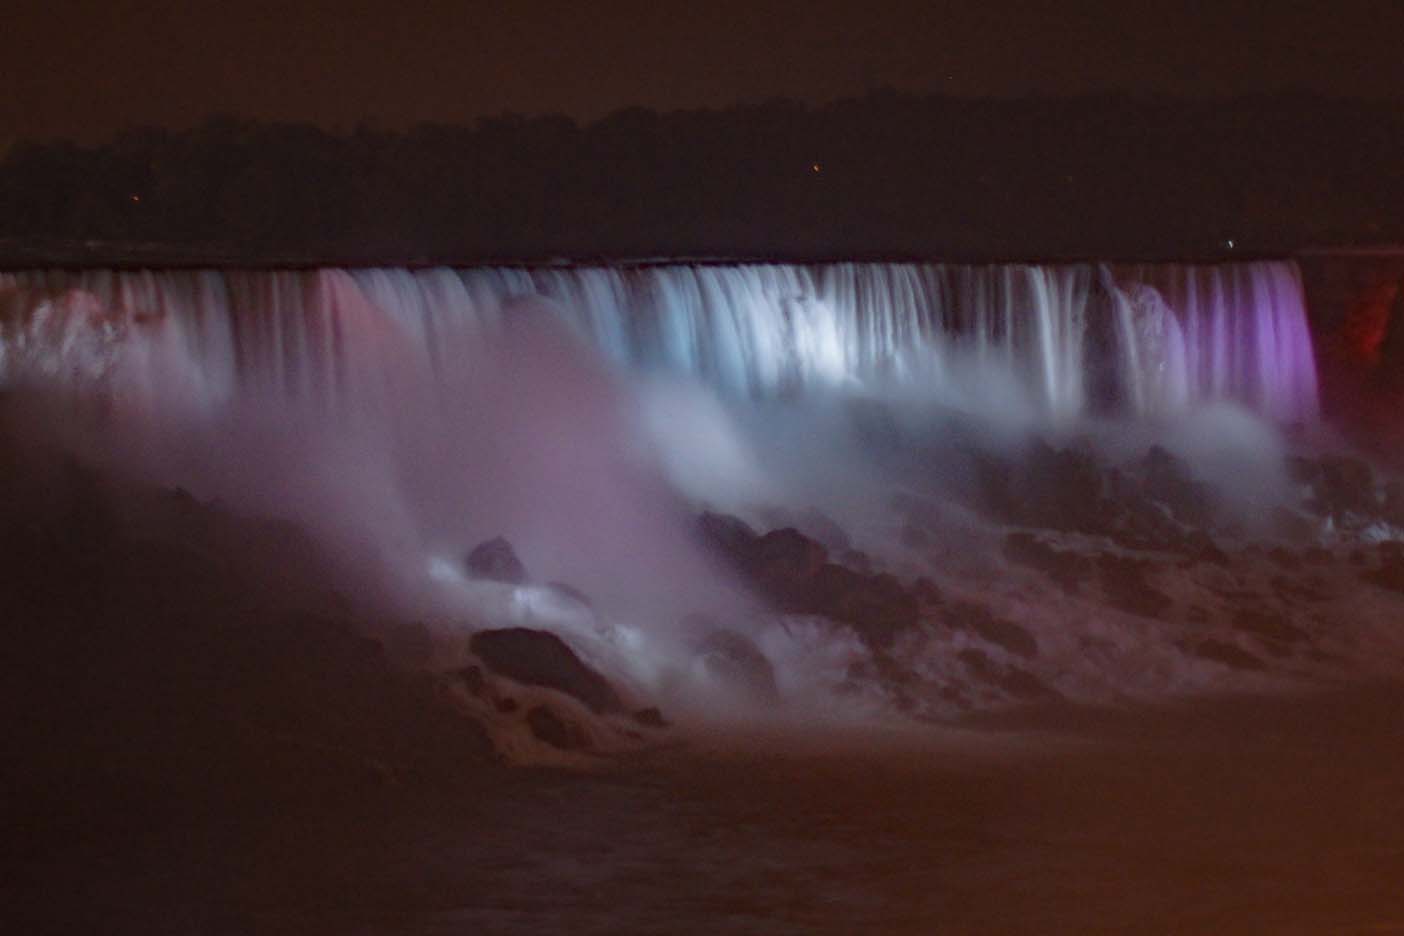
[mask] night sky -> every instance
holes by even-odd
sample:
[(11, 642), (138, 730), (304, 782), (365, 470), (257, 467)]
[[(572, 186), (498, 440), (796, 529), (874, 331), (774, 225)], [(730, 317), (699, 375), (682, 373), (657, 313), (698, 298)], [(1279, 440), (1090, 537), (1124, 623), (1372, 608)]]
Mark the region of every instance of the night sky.
[(71, 137), (92, 142), (130, 125), (189, 126), (216, 112), (264, 119), (305, 120), (347, 130), (361, 122), (392, 129), (423, 121), (461, 121), (508, 110), (529, 114), (557, 112), (588, 120), (628, 104), (664, 109), (725, 105), (782, 95), (816, 103), (882, 86), (976, 97), (1113, 90), (1204, 95), (1300, 87), (1332, 94), (1404, 97), (1404, 2), (1140, 2), (940, 2), (936, 0), (758, 2), (416, 2), (412, 0), (285, 0), (275, 3), (210, 3), (149, 0), (8, 0), (0, 33), (0, 145), (18, 138)]

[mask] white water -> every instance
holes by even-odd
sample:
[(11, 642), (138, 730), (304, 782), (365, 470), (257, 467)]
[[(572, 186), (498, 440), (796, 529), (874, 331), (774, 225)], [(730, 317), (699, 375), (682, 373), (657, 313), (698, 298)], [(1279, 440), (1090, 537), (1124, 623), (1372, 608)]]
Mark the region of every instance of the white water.
[[(812, 387), (950, 380), (964, 368), (1007, 372), (1037, 410), (1054, 419), (1077, 418), (1096, 404), (1146, 418), (1217, 400), (1236, 401), (1277, 422), (1307, 421), (1318, 415), (1316, 378), (1299, 277), (1288, 262), (1151, 268), (836, 264), (827, 266), (657, 266), (622, 268), (115, 273), (97, 271), (0, 274), (0, 383), (42, 374), (64, 381), (102, 381), (121, 358), (129, 362), (121, 389), (159, 407), (175, 377), (153, 363), (176, 354), (193, 384), (179, 391), (211, 406), (252, 389), (276, 392), (298, 406), (396, 410), (398, 386), (430, 374), (448, 378), (483, 335), (513, 318), (513, 304), (527, 296), (549, 299), (551, 313), (622, 366), (691, 374), (732, 395), (773, 396)], [(1090, 373), (1104, 374), (1101, 401), (1089, 384)]]
[[(1098, 699), (1133, 689), (1153, 693), (1213, 683), (1214, 663), (1186, 662), (1165, 634), (1091, 599), (1071, 600), (999, 560), (999, 536), (950, 503), (945, 543), (920, 555), (895, 544), (886, 488), (853, 437), (831, 437), (832, 411), (795, 402), (853, 395), (964, 410), (976, 424), (1075, 430), (1091, 417), (1116, 417), (1126, 439), (1179, 433), (1227, 458), (1241, 440), (1203, 431), (1206, 406), (1235, 405), (1271, 425), (1310, 422), (1318, 415), (1316, 374), (1299, 277), (1289, 262), (1207, 266), (683, 265), (600, 268), (148, 272), (52, 271), (0, 274), (0, 387), (30, 387), (79, 405), (64, 414), (129, 472), (245, 508), (294, 518), (362, 560), (389, 566), (420, 612), (480, 623), (516, 615), (570, 634), (588, 657), (648, 693), (689, 679), (683, 616), (701, 610), (730, 622), (753, 612), (736, 583), (696, 548), (691, 523), (697, 500), (735, 510), (758, 503), (824, 507), (847, 525), (860, 545), (900, 575), (931, 574), (953, 595), (987, 604), (1040, 636), (1037, 670), (1066, 694)], [(782, 690), (837, 718), (815, 699), (867, 653), (850, 632), (817, 622), (751, 620), (746, 628), (776, 665)], [(507, 533), (539, 581), (560, 580), (585, 588), (602, 613), (554, 619), (529, 610), (540, 594), (466, 581), (457, 560), (473, 542)], [(969, 635), (948, 633), (911, 650), (933, 687), (961, 681)], [(1213, 604), (1213, 581), (1183, 581), (1189, 601)], [(1281, 462), (1270, 429), (1249, 447)]]

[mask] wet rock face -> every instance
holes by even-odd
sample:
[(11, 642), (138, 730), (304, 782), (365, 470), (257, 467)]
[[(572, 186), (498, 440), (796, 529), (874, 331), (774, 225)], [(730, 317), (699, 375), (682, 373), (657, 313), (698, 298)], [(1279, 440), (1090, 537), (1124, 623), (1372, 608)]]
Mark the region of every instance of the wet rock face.
[(1003, 550), (1006, 560), (1040, 570), (1069, 594), (1078, 594), (1083, 585), (1093, 578), (1094, 564), (1088, 557), (1071, 551), (1059, 550), (1027, 532), (1012, 532), (1006, 535)]
[(549, 707), (543, 706), (535, 706), (526, 713), (525, 720), (534, 737), (550, 746), (567, 751), (586, 750), (590, 745), (589, 737), (581, 727), (562, 717)]
[[(1100, 465), (1092, 454), (1078, 449), (1057, 450), (1040, 441), (1034, 443), (1022, 458), (1011, 461), (988, 457), (979, 462), (979, 506), (994, 519), (1013, 526), (1107, 538), (1125, 550), (1175, 553), (1195, 562), (1225, 563), (1227, 559), (1208, 531), (1213, 529), (1219, 502), (1209, 485), (1194, 479), (1184, 463), (1164, 449), (1152, 446), (1144, 457), (1121, 468)], [(1067, 592), (1074, 594), (1087, 574), (1081, 564), (1035, 538), (1023, 535), (1006, 541), (1004, 554), (1008, 560), (1044, 570)]]
[(1153, 566), (1151, 562), (1133, 557), (1105, 553), (1098, 556), (1097, 563), (1104, 591), (1110, 603), (1119, 609), (1145, 617), (1157, 618), (1164, 614), (1174, 603), (1171, 599), (1148, 582), (1146, 576)]
[(1036, 439), (1022, 459), (1011, 462), (989, 456), (979, 459), (976, 464), (978, 492), (984, 508), (996, 518), (1013, 525), (1086, 533), (1103, 533), (1113, 528), (1115, 509), (1108, 500), (1102, 471), (1090, 453), (1072, 449), (1058, 450)]
[(465, 559), (465, 568), (472, 577), (511, 584), (523, 584), (527, 579), (526, 570), (510, 543), (504, 538), (500, 536), (481, 543), (469, 552)]
[(1395, 509), (1404, 505), (1397, 487), (1392, 493), (1390, 485), (1386, 485), (1382, 497), (1376, 486), (1376, 478), (1373, 468), (1361, 459), (1347, 456), (1328, 455), (1317, 458), (1295, 457), (1288, 459), (1289, 474), (1294, 481), (1308, 490), (1309, 495), (1304, 506), (1317, 516), (1334, 518), (1337, 526), (1349, 527), (1355, 525), (1352, 521), (1367, 521), (1380, 518), (1389, 520)]
[(960, 602), (947, 609), (943, 617), (947, 625), (957, 630), (966, 630), (976, 635), (986, 642), (1000, 647), (1012, 655), (1028, 659), (1036, 658), (1038, 651), (1037, 639), (1025, 627), (999, 617), (983, 607), (972, 603)]
[(698, 646), (698, 659), (705, 671), (717, 682), (755, 701), (774, 702), (779, 698), (779, 691), (772, 664), (759, 648), (748, 637), (734, 630), (718, 628), (704, 636)]
[(1191, 655), (1207, 661), (1218, 663), (1231, 669), (1243, 671), (1257, 671), (1265, 668), (1263, 661), (1233, 644), (1218, 640), (1208, 639), (1187, 645), (1183, 648)]
[(824, 545), (790, 527), (760, 535), (738, 518), (707, 512), (699, 520), (699, 530), (705, 545), (734, 569), (757, 591), (779, 610), (789, 613), (818, 615), (849, 626), (873, 647), (889, 647), (899, 632), (918, 623), (923, 602), (939, 601), (939, 591), (930, 582), (909, 588), (891, 575), (860, 570), (831, 561)]
[(553, 689), (574, 697), (597, 714), (613, 714), (625, 711), (624, 701), (604, 676), (583, 662), (567, 644), (554, 634), (526, 628), (479, 631), (471, 638), (470, 649), (492, 673), (522, 684)]
[(1387, 548), (1383, 547), (1397, 547), (1399, 544), (1384, 544), (1380, 550), (1380, 563), (1377, 567), (1364, 572), (1361, 577), (1367, 583), (1393, 592), (1404, 593), (1404, 552), (1397, 548)]
[(1203, 529), (1211, 524), (1217, 500), (1208, 484), (1194, 480), (1185, 464), (1162, 447), (1152, 446), (1141, 463), (1141, 495), (1153, 503), (1163, 504), (1178, 522)]

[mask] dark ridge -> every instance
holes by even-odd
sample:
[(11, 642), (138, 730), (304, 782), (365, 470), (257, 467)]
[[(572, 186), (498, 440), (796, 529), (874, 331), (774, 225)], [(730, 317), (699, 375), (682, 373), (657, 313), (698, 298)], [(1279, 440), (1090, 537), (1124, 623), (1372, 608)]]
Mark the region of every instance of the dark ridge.
[(331, 133), (314, 126), (216, 118), (193, 130), (132, 129), (97, 147), (63, 141), (13, 144), (0, 162), (0, 266), (171, 266), (462, 265), (540, 262), (627, 262), (651, 256), (783, 260), (947, 258), (951, 260), (1218, 259), (1280, 256), (1305, 247), (1370, 248), (1404, 241), (1404, 107), (1394, 102), (1345, 100), (1295, 93), (1203, 100), (1107, 95), (1064, 99), (968, 100), (881, 91), (815, 108), (782, 99), (727, 109), (660, 113), (632, 107), (583, 126), (565, 117), (504, 115), (465, 126), (423, 125), (404, 132)]

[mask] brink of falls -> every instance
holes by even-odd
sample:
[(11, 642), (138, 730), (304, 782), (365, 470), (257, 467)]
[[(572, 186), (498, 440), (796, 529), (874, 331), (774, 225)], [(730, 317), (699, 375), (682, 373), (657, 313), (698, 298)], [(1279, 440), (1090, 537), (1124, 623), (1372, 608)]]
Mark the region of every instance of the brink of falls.
[(626, 369), (693, 375), (732, 398), (783, 396), (821, 388), (959, 388), (972, 374), (1006, 374), (1029, 406), (1054, 421), (1104, 413), (1154, 419), (1206, 401), (1234, 401), (1275, 422), (1310, 422), (1318, 413), (1317, 381), (1299, 274), (1288, 261), (1158, 266), (877, 264), (787, 265), (649, 265), (626, 267), (141, 272), (41, 271), (0, 274), (0, 386), (37, 381), (117, 395), (136, 405), (214, 407), (246, 393), (273, 394), (298, 407), (393, 414), (411, 385), (449, 387), (474, 345), (518, 316), (551, 315)]

